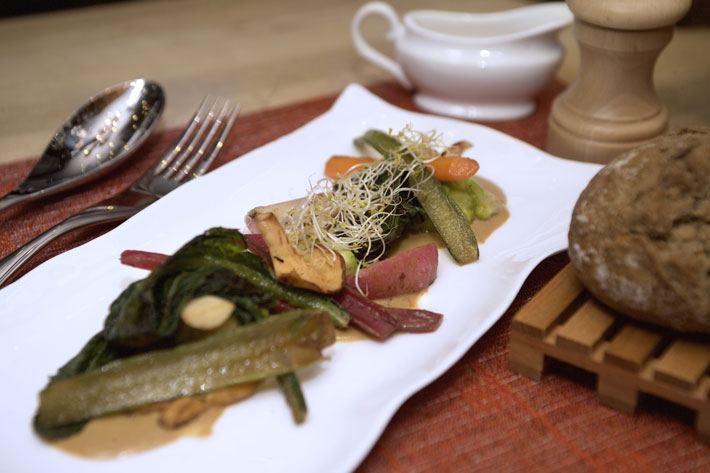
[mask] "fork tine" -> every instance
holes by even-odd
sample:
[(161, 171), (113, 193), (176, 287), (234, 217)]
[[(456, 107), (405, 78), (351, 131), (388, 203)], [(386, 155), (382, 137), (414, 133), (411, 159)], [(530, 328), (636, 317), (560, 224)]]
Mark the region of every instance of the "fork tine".
[[(188, 127), (200, 127), (192, 136), (185, 132), (188, 138), (182, 141), (190, 140), (190, 144), (180, 151), (178, 144), (167, 154), (172, 155), (173, 162), (162, 172), (151, 170), (130, 188), (134, 191), (144, 193), (156, 198), (163, 197), (186, 181), (203, 174), (219, 154), (223, 147), (224, 142), (233, 126), (239, 111), (239, 106), (228, 100), (217, 98), (213, 101), (208, 101), (210, 107), (205, 107), (201, 105), (200, 109), (210, 109), (209, 113), (203, 117), (198, 113), (196, 119)], [(194, 147), (199, 144), (198, 152), (194, 152)]]
[(163, 177), (169, 179), (173, 179), (173, 176), (181, 170), (184, 162), (192, 156), (195, 148), (202, 140), (202, 138), (206, 131), (212, 127), (214, 123), (215, 117), (223, 107), (222, 98), (216, 97), (204, 119), (197, 130), (191, 138), (189, 143), (167, 169), (162, 174)]
[(204, 97), (199, 106), (191, 118), (189, 125), (184, 130), (171, 150), (160, 161), (153, 170), (153, 174), (156, 175), (164, 171), (173, 161), (178, 154), (183, 151), (189, 139), (197, 127), (204, 119), (203, 115), (211, 108), (210, 102), (213, 102), (209, 95)]
[[(175, 176), (176, 179), (181, 180), (186, 177), (190, 178), (199, 176), (205, 172), (220, 152), (224, 142), (236, 119), (239, 108), (228, 100), (224, 104), (224, 105), (208, 134), (199, 149), (180, 171), (181, 176)], [(215, 140), (218, 133), (219, 137)]]
[(205, 173), (209, 167), (219, 154), (229, 133), (231, 130), (240, 112), (241, 106), (237, 104), (233, 106), (226, 123), (218, 140), (210, 150), (206, 158), (201, 161), (196, 167), (192, 174), (195, 176), (199, 176)]

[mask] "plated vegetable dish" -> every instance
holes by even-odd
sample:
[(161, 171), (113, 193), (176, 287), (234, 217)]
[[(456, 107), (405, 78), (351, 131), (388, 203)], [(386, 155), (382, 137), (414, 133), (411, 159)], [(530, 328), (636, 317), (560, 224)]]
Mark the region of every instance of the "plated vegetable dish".
[(503, 203), (473, 178), (479, 163), (461, 154), (472, 145), (463, 141), (446, 147), (437, 133), (420, 133), (408, 127), (397, 133), (370, 130), (354, 141), (364, 156), (332, 156), (325, 165), (325, 178), (314, 185), (303, 199), (254, 208), (245, 218), (251, 234), (225, 228), (213, 228), (191, 240), (171, 256), (129, 249), (121, 255), (122, 263), (150, 270), (148, 276), (129, 285), (111, 304), (102, 330), (52, 376), (42, 392), (34, 423), (35, 431), (45, 439), (65, 438), (79, 432), (92, 418), (150, 408), (160, 412), (159, 422), (167, 429), (182, 426), (213, 405), (228, 404), (249, 396), (266, 380), (274, 379), (285, 398), (296, 423), (304, 422), (308, 410), (296, 371), (323, 358), (323, 350), (335, 342), (338, 331), (354, 326), (372, 339), (383, 341), (397, 332), (432, 332), (441, 324), (443, 315), (426, 310), (382, 305), (377, 300), (423, 291), (435, 281), (438, 261), (437, 245), (430, 243), (395, 252), (396, 245), (407, 234), (428, 232), (439, 238), (457, 264), (469, 264), (479, 259), (478, 243), (471, 226), (473, 221), (489, 219), (503, 210)]

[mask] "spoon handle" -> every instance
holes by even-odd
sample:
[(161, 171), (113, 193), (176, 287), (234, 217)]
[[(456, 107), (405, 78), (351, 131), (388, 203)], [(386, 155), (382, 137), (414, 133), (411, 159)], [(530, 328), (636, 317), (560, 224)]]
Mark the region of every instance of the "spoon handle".
[(10, 207), (24, 201), (29, 200), (28, 195), (17, 194), (12, 192), (0, 198), (0, 211)]
[(125, 220), (138, 212), (144, 206), (98, 206), (89, 208), (63, 221), (35, 238), (4, 258), (0, 260), (0, 286), (13, 274), (31, 257), (51, 241), (73, 229), (96, 224)]

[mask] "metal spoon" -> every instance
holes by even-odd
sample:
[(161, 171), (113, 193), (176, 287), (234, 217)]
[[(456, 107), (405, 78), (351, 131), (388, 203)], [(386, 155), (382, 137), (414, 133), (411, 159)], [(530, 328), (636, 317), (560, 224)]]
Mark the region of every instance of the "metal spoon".
[(131, 155), (148, 136), (161, 114), (165, 104), (165, 96), (160, 84), (143, 79), (137, 79), (113, 86), (93, 97), (70, 117), (54, 136), (28, 177), (14, 190), (0, 200), (0, 211), (13, 205), (53, 194), (84, 183), (101, 175)]

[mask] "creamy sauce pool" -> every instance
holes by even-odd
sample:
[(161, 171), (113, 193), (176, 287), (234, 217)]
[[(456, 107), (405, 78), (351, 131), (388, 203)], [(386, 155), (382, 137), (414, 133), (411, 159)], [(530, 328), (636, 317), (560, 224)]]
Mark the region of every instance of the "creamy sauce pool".
[(223, 411), (225, 407), (212, 407), (198, 417), (181, 428), (169, 430), (159, 427), (157, 412), (116, 415), (93, 419), (87, 424), (81, 432), (66, 439), (53, 442), (55, 446), (66, 452), (80, 457), (98, 459), (114, 458), (120, 455), (144, 452), (168, 444), (185, 436), (206, 437), (211, 434), (212, 427)]
[[(80, 433), (66, 439), (53, 442), (55, 446), (68, 453), (82, 457), (98, 459), (113, 458), (121, 455), (146, 451), (171, 443), (185, 436), (206, 437), (211, 434), (212, 427), (223, 411), (224, 407), (214, 406), (181, 428), (170, 430), (158, 426), (158, 412), (139, 413), (108, 416), (91, 420)], [(484, 243), (496, 229), (500, 228), (510, 216), (504, 205), (499, 213), (487, 221), (476, 221), (471, 225), (479, 244)], [(394, 253), (432, 242), (443, 248), (443, 243), (438, 236), (427, 233), (409, 235), (400, 241), (392, 252)], [(391, 298), (376, 301), (388, 307), (415, 308), (419, 299), (425, 291), (419, 293), (407, 294)], [(337, 341), (350, 342), (370, 339), (367, 335), (354, 327), (337, 332)], [(477, 177), (477, 182), (505, 204), (505, 197), (501, 189), (490, 181)]]

